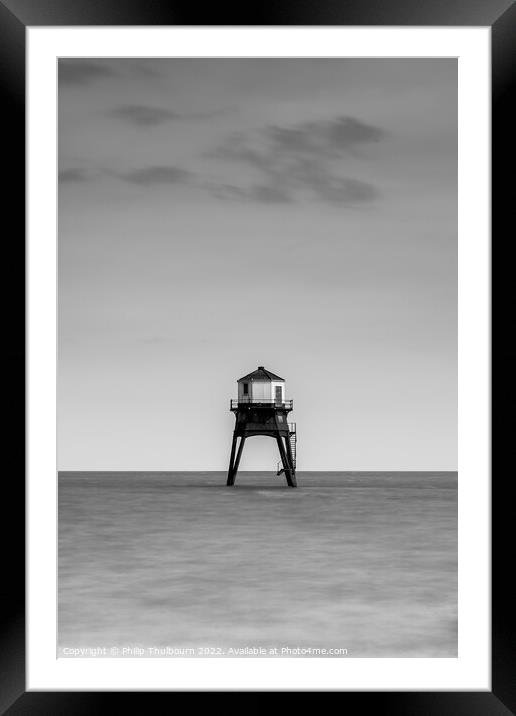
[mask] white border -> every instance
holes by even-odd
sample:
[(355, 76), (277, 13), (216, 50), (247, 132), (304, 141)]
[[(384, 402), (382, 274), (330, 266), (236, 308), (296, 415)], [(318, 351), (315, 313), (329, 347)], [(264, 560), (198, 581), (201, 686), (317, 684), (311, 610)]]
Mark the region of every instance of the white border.
[[(78, 28), (27, 28), (28, 111), (28, 454), (27, 500), (28, 522), (28, 569), (27, 690), (267, 689), (440, 690), (490, 690), (490, 452), (489, 435), (490, 391), (489, 387), (490, 295), (490, 28), (434, 28), (333, 27), (291, 28), (239, 27), (130, 28), (122, 27)], [(56, 659), (56, 427), (56, 101), (56, 57), (61, 56), (221, 56), (239, 56), (458, 57), (459, 81), (459, 575), (459, 655), (457, 659), (147, 659)]]

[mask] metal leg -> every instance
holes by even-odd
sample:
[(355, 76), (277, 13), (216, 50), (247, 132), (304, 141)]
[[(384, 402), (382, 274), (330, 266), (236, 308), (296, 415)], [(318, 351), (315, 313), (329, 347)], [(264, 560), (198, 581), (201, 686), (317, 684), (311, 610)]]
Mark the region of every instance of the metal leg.
[(231, 481), (230, 485), (234, 485), (243, 449), (246, 438), (242, 435), (240, 442), (237, 454), (235, 463), (233, 469)]
[(233, 475), (234, 469), (234, 460), (237, 440), (237, 436), (233, 435), (232, 445), (228, 472), (227, 481), (227, 486), (232, 486), (234, 483), (234, 479)]
[(290, 441), (290, 437), (288, 434), (285, 438), (285, 442), (286, 446), (288, 459), (291, 467), (291, 471), (290, 475), (291, 475), (292, 486), (297, 487), (297, 483), (295, 475), (295, 470), (293, 457), (291, 447)]
[(287, 455), (281, 437), (278, 435), (276, 438), (281, 457), (288, 486), (290, 487), (294, 487), (296, 486), (292, 480), (291, 469), (289, 464)]

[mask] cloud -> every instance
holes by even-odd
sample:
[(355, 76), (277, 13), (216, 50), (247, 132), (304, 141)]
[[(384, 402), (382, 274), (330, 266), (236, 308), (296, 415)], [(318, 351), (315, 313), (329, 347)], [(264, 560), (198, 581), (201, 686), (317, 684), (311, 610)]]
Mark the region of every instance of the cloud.
[(384, 130), (351, 117), (339, 117), (334, 119), (315, 122), (303, 123), (289, 127), (271, 126), (249, 135), (238, 133), (233, 134), (221, 145), (211, 152), (210, 156), (244, 163), (269, 170), (284, 159), (298, 158), (328, 160), (349, 154), (354, 154), (364, 145), (377, 143), (388, 136)]
[(285, 171), (288, 183), (302, 191), (309, 190), (314, 197), (328, 203), (352, 205), (373, 201), (379, 197), (379, 192), (372, 184), (353, 178), (335, 176), (326, 162), (319, 159), (298, 157), (290, 163)]
[[(249, 134), (235, 133), (207, 155), (211, 159), (218, 159), (217, 173), (208, 179), (199, 172), (194, 172), (177, 165), (150, 165), (124, 172), (103, 172), (129, 183), (143, 187), (164, 186), (188, 186), (195, 190), (207, 192), (217, 199), (249, 203), (281, 205), (310, 200), (343, 207), (369, 205), (380, 197), (380, 190), (373, 184), (353, 176), (346, 176), (342, 167), (344, 158), (363, 146), (383, 141), (387, 135), (382, 129), (350, 117), (338, 117), (330, 120), (302, 123), (292, 126), (268, 126)], [(147, 127), (200, 115), (178, 114), (168, 109), (139, 105), (124, 105), (111, 112), (136, 126)], [(60, 182), (82, 182), (91, 178), (91, 173), (77, 168), (60, 172)], [(234, 171), (228, 172), (227, 163), (244, 165), (251, 170), (244, 179), (235, 179)], [(359, 151), (354, 157), (354, 167), (362, 157)]]
[(372, 184), (355, 179), (345, 178), (334, 178), (321, 182), (312, 185), (312, 189), (319, 198), (328, 203), (346, 205), (350, 206), (373, 201), (379, 196), (379, 192)]
[(265, 185), (253, 185), (249, 187), (244, 187), (227, 184), (221, 184), (213, 183), (210, 185), (205, 186), (211, 193), (215, 197), (219, 199), (233, 200), (269, 204), (279, 204), (292, 203), (293, 199), (291, 195), (283, 188)]
[(77, 168), (71, 168), (59, 171), (58, 179), (60, 183), (73, 183), (84, 182), (89, 178), (88, 174), (85, 170)]
[(200, 121), (212, 118), (221, 114), (225, 114), (228, 110), (216, 110), (204, 112), (179, 113), (169, 109), (154, 106), (136, 105), (124, 105), (111, 110), (110, 115), (123, 120), (135, 126), (144, 127), (157, 126), (169, 122)]
[(264, 185), (258, 185), (251, 187), (250, 193), (250, 197), (256, 201), (264, 203), (288, 203), (292, 201), (291, 197), (285, 189), (278, 187), (262, 184)]
[(364, 123), (351, 117), (342, 117), (328, 124), (326, 129), (330, 145), (336, 148), (344, 149), (361, 144), (368, 143), (376, 143), (387, 137), (387, 133), (382, 129), (378, 127)]
[(166, 165), (159, 166), (155, 165), (141, 168), (126, 172), (120, 172), (104, 169), (99, 169), (94, 172), (78, 168), (72, 168), (59, 171), (59, 181), (63, 183), (75, 183), (86, 182), (96, 177), (113, 177), (129, 183), (146, 187), (156, 185), (183, 185), (190, 184), (195, 175), (188, 170), (178, 166)]
[(361, 145), (380, 142), (386, 135), (384, 130), (351, 117), (339, 117), (335, 119), (301, 124), (295, 127), (280, 127), (274, 126), (266, 130), (275, 150), (279, 151), (321, 156), (331, 156), (336, 153), (341, 154), (356, 150)]
[(152, 166), (117, 175), (128, 182), (144, 186), (169, 184), (182, 185), (190, 183), (193, 176), (191, 172), (183, 168), (175, 166)]
[(274, 185), (261, 184), (244, 187), (228, 184), (222, 184), (212, 183), (208, 190), (215, 198), (237, 201), (254, 202), (268, 204), (287, 204), (296, 201), (294, 194), (299, 198), (299, 189), (309, 190), (314, 198), (329, 204), (348, 206), (354, 206), (373, 201), (379, 197), (379, 191), (371, 184), (357, 179), (333, 177), (314, 177), (298, 183), (295, 190), (292, 185), (288, 188)]
[(131, 124), (143, 127), (159, 125), (168, 121), (174, 121), (180, 118), (178, 114), (172, 111), (160, 108), (135, 105), (127, 105), (116, 108), (110, 112), (111, 115), (126, 121)]
[(66, 85), (86, 85), (96, 80), (113, 76), (114, 74), (111, 68), (103, 64), (96, 61), (77, 59), (60, 59), (58, 62), (58, 74), (59, 84)]
[(140, 59), (127, 63), (126, 59), (122, 61), (125, 68), (128, 68), (132, 73), (138, 76), (149, 77), (160, 77), (161, 73), (156, 68), (155, 60), (151, 59)]
[(219, 199), (242, 200), (248, 198), (248, 192), (241, 187), (224, 183), (211, 183), (204, 186), (215, 197)]
[(327, 203), (351, 206), (371, 202), (378, 198), (380, 192), (374, 185), (358, 179), (341, 176), (334, 163), (349, 154), (360, 159), (362, 146), (379, 143), (388, 136), (384, 130), (351, 117), (344, 116), (317, 122), (306, 122), (291, 126), (270, 126), (246, 135), (239, 133), (231, 135), (226, 141), (212, 151), (208, 156), (227, 162), (243, 164), (253, 169), (260, 177), (259, 183), (252, 182), (250, 186), (238, 188), (224, 183), (217, 189), (212, 188), (212, 193), (220, 198), (244, 199), (266, 202), (289, 202), (306, 196)]
[(245, 163), (264, 170), (268, 170), (274, 160), (271, 156), (266, 145), (257, 145), (253, 143), (253, 138), (247, 137), (240, 133), (234, 133), (223, 144), (206, 154), (209, 158), (214, 158)]

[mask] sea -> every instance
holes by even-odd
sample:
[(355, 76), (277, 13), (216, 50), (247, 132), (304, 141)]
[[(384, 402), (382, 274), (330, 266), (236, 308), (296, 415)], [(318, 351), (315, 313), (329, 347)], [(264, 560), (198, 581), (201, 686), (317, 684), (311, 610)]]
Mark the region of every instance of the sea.
[(60, 472), (58, 479), (58, 619), (57, 652), (58, 657), (196, 657), (219, 658), (244, 657), (457, 657), (457, 472), (297, 472), (298, 489), (287, 487), (284, 477), (262, 472), (239, 472), (235, 487), (226, 487), (225, 472)]

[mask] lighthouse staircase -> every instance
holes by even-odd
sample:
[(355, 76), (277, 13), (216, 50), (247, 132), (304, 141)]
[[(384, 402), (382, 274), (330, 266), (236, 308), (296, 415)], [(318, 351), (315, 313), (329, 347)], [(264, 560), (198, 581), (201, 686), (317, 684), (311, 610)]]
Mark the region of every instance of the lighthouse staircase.
[[(296, 423), (289, 423), (289, 430), (288, 439), (290, 446), (290, 450), (292, 457), (292, 465), (295, 472), (296, 467), (296, 448), (297, 438)], [(281, 460), (277, 464), (277, 475), (279, 476), (285, 472)]]

